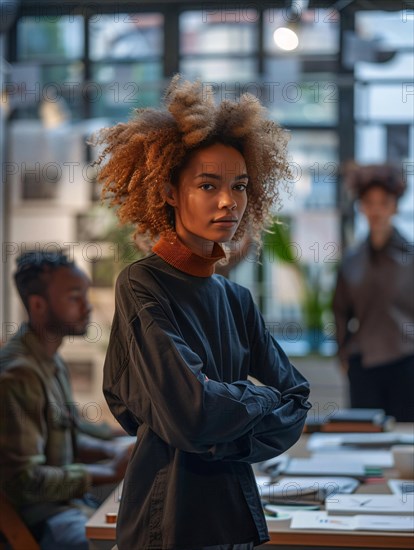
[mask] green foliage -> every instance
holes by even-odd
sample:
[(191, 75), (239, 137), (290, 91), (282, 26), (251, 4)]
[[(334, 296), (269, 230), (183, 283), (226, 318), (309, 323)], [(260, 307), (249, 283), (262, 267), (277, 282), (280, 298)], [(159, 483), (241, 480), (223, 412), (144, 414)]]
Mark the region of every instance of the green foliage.
[(298, 274), (302, 282), (303, 294), (303, 299), (302, 306), (306, 324), (308, 330), (318, 330), (322, 331), (330, 312), (331, 306), (331, 293), (326, 291), (321, 280), (321, 271), (320, 266), (307, 265), (300, 261), (300, 251), (295, 243), (292, 242), (287, 219), (278, 218), (264, 235), (264, 251), (269, 261), (279, 260), (292, 266)]
[(293, 248), (288, 227), (287, 220), (280, 217), (279, 219), (274, 221), (273, 225), (265, 232), (264, 239), (264, 248), (270, 260), (273, 261), (276, 259), (289, 263), (298, 269), (300, 269), (300, 265), (297, 260), (297, 256), (294, 252), (294, 246)]

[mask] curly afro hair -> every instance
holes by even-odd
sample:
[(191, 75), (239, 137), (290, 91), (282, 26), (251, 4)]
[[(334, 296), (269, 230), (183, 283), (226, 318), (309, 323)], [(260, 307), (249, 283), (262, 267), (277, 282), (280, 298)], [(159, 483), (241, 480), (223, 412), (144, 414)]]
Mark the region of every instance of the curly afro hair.
[(359, 165), (352, 161), (345, 164), (342, 171), (345, 183), (353, 198), (362, 198), (365, 193), (373, 187), (379, 187), (383, 189), (388, 193), (395, 196), (397, 200), (403, 195), (406, 189), (406, 184), (402, 167), (392, 164), (381, 164)]
[(102, 198), (108, 200), (111, 206), (115, 206), (121, 223), (130, 223), (136, 226), (135, 237), (140, 235), (153, 241), (163, 234), (174, 232), (174, 221), (170, 207), (166, 202), (167, 183), (176, 184), (177, 174), (192, 151), (216, 143), (230, 145), (238, 149), (245, 159), (249, 179), (247, 208), (234, 238), (239, 241), (248, 227), (253, 238), (260, 242), (260, 234), (264, 226), (269, 222), (272, 206), (279, 203), (279, 182), (286, 182), (289, 176), (289, 169), (286, 156), (287, 132), (266, 117), (266, 110), (254, 96), (244, 93), (237, 102), (226, 100), (216, 105), (210, 94), (206, 94), (200, 81), (193, 82), (183, 81), (177, 74), (168, 87), (164, 99), (165, 107), (161, 109), (146, 108), (136, 110), (131, 120), (100, 131), (92, 138), (92, 145), (104, 147), (96, 163), (98, 171), (98, 180), (103, 185)]

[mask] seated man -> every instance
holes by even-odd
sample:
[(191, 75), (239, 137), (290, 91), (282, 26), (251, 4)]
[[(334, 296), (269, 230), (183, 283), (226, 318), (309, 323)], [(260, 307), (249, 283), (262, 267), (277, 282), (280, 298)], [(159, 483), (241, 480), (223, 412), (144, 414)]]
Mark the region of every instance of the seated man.
[(98, 485), (119, 482), (124, 476), (130, 450), (126, 446), (87, 435), (88, 425), (76, 411), (66, 366), (57, 352), (64, 337), (86, 334), (91, 308), (88, 298), (89, 280), (64, 254), (43, 254), (36, 251), (23, 254), (17, 261), (17, 270), (14, 276), (17, 289), (28, 313), (28, 320), (0, 351), (0, 401), (2, 410), (0, 428), (0, 490), (5, 492), (40, 543), (42, 549), (66, 549), (87, 550), (88, 544), (85, 534), (85, 523), (98, 504), (87, 493), (89, 489)]

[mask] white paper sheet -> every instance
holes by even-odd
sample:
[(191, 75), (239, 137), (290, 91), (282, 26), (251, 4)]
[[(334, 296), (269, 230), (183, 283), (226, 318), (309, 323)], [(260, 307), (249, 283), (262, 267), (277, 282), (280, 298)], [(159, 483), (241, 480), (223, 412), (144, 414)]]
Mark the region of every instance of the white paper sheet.
[(371, 494), (366, 494), (344, 495), (338, 494), (330, 498), (328, 498), (325, 503), (326, 510), (331, 514), (378, 514), (401, 515), (414, 515), (414, 495), (399, 496), (395, 495)]
[(323, 511), (319, 512), (307, 511), (305, 512), (296, 512), (292, 517), (290, 525), (290, 529), (312, 529), (335, 530), (355, 530), (355, 525), (354, 518), (350, 516), (340, 517), (342, 516), (329, 517), (327, 513)]
[(293, 458), (290, 460), (284, 473), (291, 476), (294, 475), (301, 476), (310, 475), (315, 476), (319, 475), (324, 477), (329, 476), (344, 476), (363, 477), (365, 474), (365, 468), (362, 462), (355, 459), (348, 460), (346, 459), (339, 459), (333, 460), (328, 457), (324, 459), (316, 459), (312, 458)]
[(355, 530), (368, 530), (391, 531), (414, 531), (414, 516), (388, 515), (358, 515), (354, 516), (355, 522)]
[(414, 531), (414, 516), (388, 515), (366, 515), (344, 516), (331, 516), (326, 512), (322, 512), (307, 511), (305, 512), (296, 512), (292, 515), (292, 519), (290, 525), (290, 529), (308, 529), (349, 531), (358, 530), (381, 531), (398, 531), (409, 532)]
[(308, 440), (307, 447), (308, 451), (321, 451), (324, 449), (339, 447), (363, 447), (388, 448), (393, 445), (402, 444), (414, 444), (414, 435), (410, 434), (395, 432), (385, 432), (381, 433), (345, 433), (341, 434), (319, 433), (315, 433), (311, 434)]
[(366, 467), (392, 468), (394, 464), (393, 456), (391, 451), (385, 450), (352, 450), (342, 447), (338, 447), (336, 448), (323, 450), (312, 453), (312, 458), (319, 460), (324, 460), (329, 459), (336, 462), (339, 457), (343, 459), (354, 461), (361, 463)]

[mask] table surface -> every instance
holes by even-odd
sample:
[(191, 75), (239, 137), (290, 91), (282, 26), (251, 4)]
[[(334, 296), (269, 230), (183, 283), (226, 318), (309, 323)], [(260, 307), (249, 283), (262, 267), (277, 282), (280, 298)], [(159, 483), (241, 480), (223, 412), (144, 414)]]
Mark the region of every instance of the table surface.
[[(412, 549), (414, 546), (413, 533), (377, 531), (351, 531), (301, 530), (292, 530), (286, 524), (280, 525), (275, 521), (268, 519), (268, 525), (270, 540), (267, 544), (277, 547), (295, 546), (306, 547), (369, 548), (377, 550), (383, 548), (398, 548)], [(86, 533), (89, 540), (102, 541), (115, 541), (116, 523), (106, 523), (106, 513), (117, 513), (119, 505), (119, 500), (122, 489), (122, 483), (117, 488), (106, 500), (89, 520), (86, 525)], [(356, 493), (390, 493), (387, 483), (377, 483), (375, 484), (361, 484)], [(303, 435), (298, 442), (289, 451), (290, 456), (306, 456), (306, 442), (309, 436)], [(413, 429), (412, 425), (397, 425), (396, 431), (409, 431)], [(386, 475), (389, 479), (398, 477), (396, 472), (391, 469), (386, 471)]]

